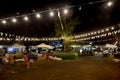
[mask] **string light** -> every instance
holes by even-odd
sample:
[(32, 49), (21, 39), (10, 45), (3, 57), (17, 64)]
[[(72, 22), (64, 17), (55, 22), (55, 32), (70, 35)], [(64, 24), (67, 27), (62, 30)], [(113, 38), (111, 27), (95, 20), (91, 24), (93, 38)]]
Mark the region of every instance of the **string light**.
[(10, 38), (5, 39), (8, 41), (10, 41)]
[(11, 34), (9, 34), (9, 37), (11, 37)]
[(0, 33), (2, 37), (3, 35), (2, 31), (1, 33)]
[(6, 24), (6, 20), (3, 20), (2, 23), (5, 24)]
[(101, 30), (101, 32), (104, 32), (104, 30)]
[(25, 21), (28, 21), (28, 17), (26, 15), (24, 18)]
[(79, 10), (81, 10), (81, 6), (79, 6)]
[(34, 13), (35, 11), (33, 8), (32, 12)]
[[(101, 1), (91, 2), (88, 4), (92, 4), (100, 2), (104, 2), (105, 0)], [(47, 39), (44, 38), (42, 39), (38, 39), (39, 40), (44, 40), (42, 41), (47, 40), (54, 40), (54, 38), (52, 39), (48, 38), (50, 39), (45, 38)], [(68, 10), (66, 9), (64, 9), (64, 14), (67, 14), (68, 12)], [(25, 21), (28, 21), (28, 17), (26, 15), (24, 18)], [(50, 16), (54, 16), (54, 14), (52, 10), (50, 13)], [(41, 17), (40, 14), (36, 14), (36, 17), (39, 18)], [(31, 41), (31, 39), (29, 38), (25, 38), (25, 41), (28, 41), (26, 40)], [(1, 18), (3, 24), (6, 24), (6, 20), (2, 20)], [(112, 4), (113, 3), (108, 3), (108, 6), (111, 6)], [(81, 35), (81, 37), (85, 37), (86, 36), (87, 37), (87, 35)], [(19, 41), (24, 39), (15, 39), (18, 41)], [(11, 21), (16, 22), (16, 19), (14, 19)], [(80, 39), (83, 40), (87, 40), (87, 38), (84, 38), (85, 39)], [(79, 10), (81, 10), (81, 6), (80, 5)], [(40, 13), (46, 12), (48, 11), (43, 11)], [(74, 6), (69, 6), (72, 7), (76, 7)], [(95, 35), (97, 33), (95, 32), (94, 32)], [(27, 15), (31, 15), (33, 14), (29, 14)], [(88, 37), (90, 34), (89, 32)], [(22, 17), (20, 16), (19, 16), (17, 17)], [(94, 33), (93, 32), (91, 33), (92, 34)], [(35, 40), (33, 39), (32, 39), (33, 41)], [(11, 35), (8, 36), (10, 36), (11, 38)], [(56, 37), (55, 40), (57, 39)], [(7, 19), (9, 19), (8, 17)], [(104, 32), (103, 30), (102, 32)], [(98, 33), (100, 33), (99, 31)], [(93, 36), (92, 38), (94, 38)], [(18, 15), (19, 15), (19, 14), (18, 13)], [(20, 37), (19, 36), (19, 38), (20, 38)], [(13, 35), (14, 36), (13, 34), (12, 37)], [(37, 39), (36, 39), (36, 40), (37, 40)]]
[(111, 1), (110, 0), (107, 4), (108, 7), (112, 6), (113, 2)]
[(112, 30), (114, 30), (114, 27), (111, 27)]
[[(1, 40), (8, 41), (13, 40), (13, 38), (10, 38), (10, 35), (13, 36), (15, 36), (15, 41), (28, 41), (26, 40), (31, 41), (41, 41), (39, 40), (43, 41), (56, 40), (60, 40), (62, 38), (41, 38), (43, 39), (36, 38), (32, 38), (20, 36), (16, 36), (11, 34), (3, 33), (2, 32), (0, 33), (3, 38), (4, 36), (2, 35), (5, 35), (6, 38), (4, 40), (4, 38)], [(9, 37), (7, 36), (8, 34), (9, 36)]]
[(2, 38), (0, 38), (0, 41), (4, 39)]
[(19, 41), (18, 37), (17, 39), (16, 37), (15, 41)]
[(27, 41), (27, 38), (23, 39), (26, 41)]
[(93, 33), (96, 34), (96, 32)]
[(11, 20), (14, 22), (15, 24), (17, 21), (15, 18)]
[(54, 16), (54, 12), (53, 11), (49, 11), (51, 12), (49, 13), (51, 17)]
[(106, 30), (107, 31), (109, 31), (108, 27)]
[(91, 32), (91, 35), (93, 35), (93, 32)]
[(40, 18), (41, 16), (38, 12), (36, 15), (37, 18)]
[(100, 33), (100, 31), (97, 32)]
[[(106, 0), (100, 0), (102, 1), (97, 1), (88, 3), (79, 5), (79, 10), (81, 10), (81, 5), (83, 6), (84, 5), (97, 3), (102, 2), (108, 1)], [(54, 16), (54, 14), (53, 10), (56, 10), (54, 9), (50, 11), (50, 16)], [(68, 9), (65, 8), (64, 10), (64, 14), (67, 14), (68, 13)], [(106, 5), (110, 6), (114, 3), (112, 2), (108, 2), (108, 4)], [(25, 21), (28, 21), (28, 19), (27, 14), (24, 18)], [(1, 19), (0, 20), (2, 20), (2, 23), (5, 24), (6, 24), (6, 20)], [(38, 18), (42, 17), (40, 15), (40, 14), (37, 13), (36, 16)], [(90, 36), (90, 33), (88, 35), (84, 35), (83, 33), (82, 37), (85, 37)], [(39, 12), (41, 13), (48, 12), (48, 10), (44, 11)], [(46, 39), (48, 38), (45, 39), (44, 37), (43, 40), (51, 40), (49, 39), (53, 40), (50, 38)], [(11, 20), (14, 22), (18, 21), (14, 18), (14, 19)], [(68, 6), (69, 8), (73, 7), (77, 7), (75, 6)], [(24, 15), (22, 15), (17, 16), (20, 17)], [(114, 28), (115, 27), (110, 28), (113, 30)], [(109, 31), (109, 29), (106, 29), (106, 31)], [(33, 14), (28, 14), (28, 15), (32, 15)], [(105, 31), (103, 30), (102, 30), (103, 33)], [(94, 34), (97, 34), (95, 31)], [(10, 19), (12, 18), (8, 18), (6, 19)], [(98, 32), (99, 34), (100, 32), (100, 31)], [(94, 32), (91, 33), (92, 35), (93, 33)], [(30, 38), (27, 39), (30, 40)], [(10, 35), (9, 34), (9, 36), (10, 36)], [(25, 39), (26, 41), (26, 38)], [(57, 37), (57, 39), (58, 39), (58, 38)], [(36, 40), (37, 40), (37, 39), (36, 38)], [(42, 40), (42, 39), (41, 38), (41, 40)]]
[[(66, 9), (75, 7), (79, 6), (79, 10), (81, 10), (81, 5), (83, 6), (91, 4), (101, 3), (102, 2), (106, 2), (108, 0), (99, 0), (101, 1), (96, 1), (83, 4), (76, 5), (68, 6), (62, 7), (64, 8), (58, 8), (61, 9), (65, 9), (64, 13), (66, 13), (64, 14), (68, 13), (68, 10)], [(34, 12), (36, 12), (33, 8), (33, 11), (32, 9), (33, 13), (30, 13), (25, 16), (29, 15), (33, 15)], [(23, 16), (22, 14), (21, 16), (19, 12), (15, 13), (19, 16), (16, 17), (22, 17)], [(39, 12), (40, 13), (49, 12), (50, 10), (47, 10)], [(54, 16), (54, 13), (52, 12), (50, 14), (50, 16)], [(109, 6), (113, 4), (114, 3), (110, 2), (108, 4)], [(56, 10), (58, 9), (51, 9), (51, 12), (52, 11)], [(13, 17), (9, 17), (6, 19), (11, 19)], [(24, 20), (27, 21), (29, 19), (27, 18)], [(40, 17), (38, 14), (38, 19)], [(4, 20), (2, 19), (0, 19), (0, 20)], [(5, 23), (7, 22), (2, 22)], [(13, 22), (14, 22), (14, 21), (13, 20)], [(16, 22), (16, 21), (15, 20), (15, 22)]]
[(9, 35), (7, 34), (6, 32), (5, 36)]
[(68, 13), (68, 9), (66, 9), (68, 8), (64, 9), (64, 14), (67, 14)]
[(15, 14), (19, 15), (21, 13), (18, 12)]
[[(96, 32), (96, 31), (95, 32), (90, 32), (85, 34), (89, 34), (87, 36), (83, 36), (84, 34), (81, 35), (77, 35), (73, 38), (72, 39), (74, 39), (75, 38), (76, 39), (76, 36), (81, 36), (80, 39), (85, 39), (84, 37), (87, 37), (88, 38), (89, 36), (91, 36), (91, 39), (92, 39), (92, 37), (96, 37), (96, 35), (101, 37), (101, 38), (104, 37), (108, 35), (109, 36), (119, 33), (120, 30), (118, 29), (118, 30), (114, 30), (114, 26), (112, 26), (111, 28), (105, 28), (105, 29), (103, 29)], [(100, 34), (100, 31), (102, 32), (103, 34)], [(99, 37), (97, 37), (98, 39)], [(94, 33), (94, 36), (93, 33)], [(113, 31), (111, 32), (111, 31)], [(95, 35), (95, 34), (97, 34)], [(114, 30), (114, 31), (113, 30)], [(108, 32), (109, 31), (109, 32)], [(104, 33), (103, 32), (104, 32)], [(90, 35), (91, 34), (91, 35)]]

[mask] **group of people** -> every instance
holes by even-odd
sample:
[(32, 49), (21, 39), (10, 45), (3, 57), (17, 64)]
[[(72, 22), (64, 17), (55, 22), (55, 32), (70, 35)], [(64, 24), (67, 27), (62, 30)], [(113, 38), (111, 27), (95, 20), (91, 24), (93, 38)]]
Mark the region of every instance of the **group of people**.
[(34, 61), (38, 60), (36, 61), (45, 60), (62, 60), (62, 58), (57, 58), (59, 57), (54, 56), (54, 54), (53, 50), (49, 50), (49, 51), (43, 53), (43, 52), (38, 53), (32, 52), (28, 53), (24, 53), (23, 54), (21, 58), (19, 59), (16, 58), (16, 55), (18, 54), (22, 54), (22, 53), (7, 53), (4, 55), (0, 54), (0, 67), (4, 67), (6, 65), (10, 66), (11, 70), (10, 68), (11, 72), (11, 73), (15, 73), (16, 72), (15, 69), (16, 65), (18, 61), (21, 61), (25, 63), (27, 69), (31, 68), (30, 67), (34, 62)]
[(5, 65), (10, 64), (10, 69), (11, 73), (15, 73), (14, 68), (15, 67), (16, 67), (15, 54), (16, 53), (12, 53), (8, 54), (8, 53), (4, 55), (0, 54), (0, 65), (1, 67)]

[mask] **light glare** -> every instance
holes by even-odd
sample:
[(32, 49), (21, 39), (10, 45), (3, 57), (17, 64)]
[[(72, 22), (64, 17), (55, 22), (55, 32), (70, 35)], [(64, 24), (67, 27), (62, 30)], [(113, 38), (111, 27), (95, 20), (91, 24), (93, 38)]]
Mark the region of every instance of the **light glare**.
[(5, 24), (6, 24), (6, 20), (3, 20), (2, 23)]
[(110, 28), (113, 30), (114, 28), (115, 27)]
[(36, 16), (38, 18), (40, 18), (41, 17), (39, 13), (37, 13)]
[(64, 14), (67, 14), (68, 13), (68, 9), (64, 9)]
[(11, 21), (16, 22), (17, 20), (15, 18)]
[(112, 6), (113, 2), (111, 1), (110, 0), (107, 4), (107, 6)]
[(52, 10), (50, 13), (50, 16), (54, 16), (54, 14)]
[(80, 5), (79, 10), (81, 10), (81, 6)]
[(104, 30), (101, 30), (101, 32), (104, 32)]
[(106, 30), (107, 31), (109, 31), (108, 27)]
[(27, 21), (28, 19), (27, 15), (26, 17), (25, 15), (24, 20)]

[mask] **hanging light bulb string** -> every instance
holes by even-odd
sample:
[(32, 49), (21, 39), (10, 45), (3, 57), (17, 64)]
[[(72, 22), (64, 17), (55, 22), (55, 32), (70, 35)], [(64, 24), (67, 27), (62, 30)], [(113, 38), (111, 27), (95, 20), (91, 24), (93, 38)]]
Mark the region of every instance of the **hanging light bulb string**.
[[(25, 14), (27, 15), (19, 15), (5, 18), (1, 18), (0, 20), (3, 21), (4, 25), (5, 24), (5, 20), (10, 19), (21, 17), (23, 17), (37, 14), (37, 13), (41, 14), (46, 12), (50, 12), (50, 10), (45, 10), (45, 11), (36, 12)], [(60, 9), (71, 8), (79, 6), (79, 7), (91, 4), (92, 5), (98, 3), (105, 2), (109, 0), (100, 0), (98, 1), (90, 2), (81, 4), (68, 6), (62, 7), (58, 9)], [(52, 11), (56, 11), (58, 8), (56, 9), (51, 9)], [(17, 13), (18, 15), (18, 12)]]
[[(120, 29), (119, 25), (116, 31), (115, 24), (114, 26), (110, 26), (106, 28), (99, 30), (93, 31), (88, 33), (80, 34), (78, 36), (78, 34), (74, 36), (71, 37), (71, 40), (85, 40), (99, 38), (106, 37), (106, 35), (109, 36), (119, 33), (120, 33)], [(15, 41), (48, 41), (57, 40), (61, 40), (61, 38), (57, 38), (53, 37), (53, 38), (48, 37), (44, 38), (46, 37), (38, 38), (33, 38), (21, 36), (11, 34), (0, 32), (0, 42), (2, 40), (6, 41), (4, 40), (12, 41), (15, 37)]]
[[(90, 2), (76, 5), (67, 6), (59, 8), (55, 9), (57, 8), (53, 9), (51, 9), (43, 11), (30, 13), (25, 15), (18, 15), (14, 17), (12, 17), (4, 18), (0, 19), (0, 22), (1, 20), (3, 24), (6, 24), (7, 23), (7, 19), (12, 19), (13, 22), (17, 22), (17, 18), (22, 17), (23, 17), (26, 22), (29, 18), (27, 17), (31, 15), (36, 15), (37, 18), (40, 18), (41, 15), (40, 14), (53, 11), (57, 11), (59, 9), (63, 10), (67, 8), (67, 9), (71, 8), (78, 7), (79, 5), (81, 11), (81, 6), (90, 5), (91, 5), (95, 4), (109, 1), (110, 0), (100, 0), (98, 1)], [(36, 40), (49, 40), (60, 39), (58, 38), (40, 38), (42, 39), (37, 38)], [(27, 37), (23, 38), (26, 40), (26, 39), (30, 39), (32, 38)], [(52, 13), (49, 15), (53, 16), (55, 14)], [(108, 6), (112, 5), (110, 4), (112, 3), (108, 3)], [(67, 10), (66, 11), (63, 13), (67, 13)], [(93, 33), (89, 35), (95, 34)], [(78, 35), (76, 36), (80, 36), (82, 35)], [(5, 33), (0, 34), (2, 35)], [(82, 38), (85, 36), (81, 37)], [(101, 32), (103, 32), (102, 30)], [(14, 36), (16, 36), (15, 34)], [(104, 31), (105, 31), (105, 30), (104, 29)], [(8, 35), (9, 35), (9, 34), (8, 33)], [(10, 35), (11, 37), (11, 34)], [(34, 39), (32, 39), (32, 40), (33, 40)]]

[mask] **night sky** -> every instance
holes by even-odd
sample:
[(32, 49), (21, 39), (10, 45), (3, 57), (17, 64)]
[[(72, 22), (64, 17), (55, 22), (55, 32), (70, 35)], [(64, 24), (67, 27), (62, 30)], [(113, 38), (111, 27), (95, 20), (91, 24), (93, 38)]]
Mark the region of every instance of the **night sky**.
[[(92, 4), (83, 5), (81, 6), (81, 10), (79, 10), (79, 6), (77, 6), (75, 5), (82, 4), (83, 4), (96, 1), (97, 0), (45, 0), (41, 2), (40, 1), (42, 0), (0, 0), (0, 17), (1, 19), (14, 16), (17, 16), (16, 12), (17, 13), (18, 11), (20, 15), (31, 13), (32, 13), (33, 8), (37, 13), (37, 11), (39, 12), (47, 10), (49, 10), (49, 8), (60, 8), (65, 6), (66, 5), (74, 5), (77, 7), (71, 8), (70, 8), (73, 13), (74, 16), (75, 14), (75, 17), (79, 17), (81, 25), (75, 27), (74, 34), (78, 34), (95, 30), (100, 29), (113, 25), (118, 24), (120, 21), (120, 0), (111, 0), (114, 2), (112, 6), (110, 7), (106, 7), (106, 3), (108, 2), (103, 2), (94, 4), (90, 5)], [(23, 21), (21, 16), (20, 18), (19, 18), (17, 23), (13, 24), (15, 23), (10, 22), (10, 20), (7, 21), (9, 22), (5, 25), (4, 26), (1, 22), (0, 25), (0, 31), (3, 32), (9, 33), (17, 35), (27, 36), (40, 37), (54, 36), (54, 19), (56, 18), (50, 18), (48, 15), (48, 13), (44, 13), (42, 16), (42, 18), (38, 20), (33, 16), (34, 15), (30, 16), (30, 20), (27, 22)]]

